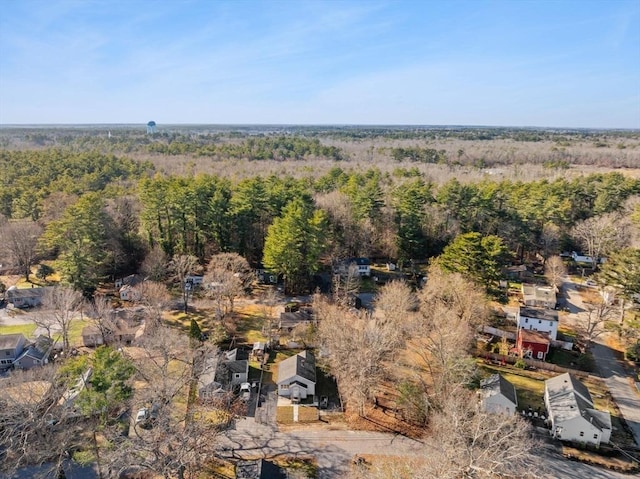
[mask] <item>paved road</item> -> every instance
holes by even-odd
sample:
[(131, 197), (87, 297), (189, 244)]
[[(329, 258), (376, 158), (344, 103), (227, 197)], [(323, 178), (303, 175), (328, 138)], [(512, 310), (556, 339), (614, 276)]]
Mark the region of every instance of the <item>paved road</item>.
[[(300, 455), (312, 455), (317, 458), (319, 469), (319, 479), (334, 479), (346, 477), (353, 459), (358, 454), (380, 454), (394, 456), (415, 456), (427, 454), (431, 445), (394, 434), (359, 431), (321, 429), (310, 427), (285, 431), (279, 431), (274, 427), (259, 425), (250, 418), (238, 422), (235, 430), (228, 432), (222, 444), (225, 449), (224, 454), (229, 458), (253, 458), (257, 456)], [(565, 478), (570, 479), (628, 479), (633, 476), (620, 474), (564, 459), (554, 445), (548, 445), (541, 451), (542, 463), (545, 472), (539, 477), (543, 479)]]
[[(636, 444), (640, 445), (640, 396), (634, 388), (624, 368), (616, 358), (612, 349), (606, 345), (606, 335), (602, 335), (594, 341), (591, 350), (599, 372), (606, 384), (623, 417), (633, 432)], [(565, 282), (563, 286), (567, 294), (571, 313), (569, 320), (579, 321), (583, 318), (584, 304), (575, 284), (571, 282)]]

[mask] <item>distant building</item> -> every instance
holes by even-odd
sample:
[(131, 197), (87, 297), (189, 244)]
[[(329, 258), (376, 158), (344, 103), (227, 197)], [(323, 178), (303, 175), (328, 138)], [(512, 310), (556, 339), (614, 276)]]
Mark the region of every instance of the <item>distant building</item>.
[(157, 133), (157, 126), (155, 121), (149, 121), (147, 124), (147, 134), (153, 134)]

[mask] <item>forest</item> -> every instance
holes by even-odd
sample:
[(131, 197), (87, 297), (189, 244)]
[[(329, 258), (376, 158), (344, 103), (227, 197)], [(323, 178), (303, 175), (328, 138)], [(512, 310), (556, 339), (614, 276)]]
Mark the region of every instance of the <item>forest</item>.
[[(444, 148), (425, 146), (402, 147), (388, 144), (399, 137), (430, 142), (436, 136), (459, 141), (499, 141), (568, 144), (588, 141), (599, 155), (601, 143), (618, 145), (635, 163), (640, 153), (638, 132), (562, 132), (538, 130), (408, 129), (363, 129), (247, 131), (173, 131), (145, 136), (135, 129), (114, 129), (112, 139), (95, 129), (33, 130), (5, 129), (0, 133), (5, 147), (0, 151), (0, 217), (5, 229), (24, 228), (41, 231), (34, 245), (34, 256), (54, 260), (67, 281), (92, 291), (101, 281), (136, 272), (154, 249), (167, 256), (194, 255), (204, 265), (214, 253), (237, 252), (256, 268), (261, 264), (283, 275), (282, 254), (300, 249), (300, 265), (289, 271), (291, 288), (303, 290), (309, 287), (308, 276), (348, 257), (369, 257), (406, 265), (428, 263), (464, 234), (475, 233), (496, 239), (502, 265), (538, 255), (545, 258), (563, 251), (586, 250), (585, 241), (574, 232), (581, 223), (599, 217), (622, 226), (637, 217), (640, 183), (631, 170), (590, 171), (568, 159), (558, 163), (543, 162), (543, 169), (562, 173), (529, 181), (525, 174), (497, 174), (491, 169), (479, 167), (472, 143), (451, 157)], [(358, 143), (369, 140), (371, 144), (359, 159), (351, 159), (354, 153), (329, 143), (337, 136)], [(192, 170), (179, 173), (163, 166), (175, 155), (189, 158)], [(414, 163), (447, 163), (449, 178), (415, 167)], [(277, 171), (262, 170), (260, 163), (296, 164), (305, 159), (305, 166)], [(201, 171), (218, 163), (226, 163), (225, 173), (215, 174)], [(383, 149), (389, 157), (386, 162), (375, 161)], [(3, 264), (18, 267), (14, 258), (4, 258)], [(496, 160), (486, 157), (481, 165), (496, 165)], [(527, 170), (516, 159), (513, 167)], [(236, 164), (236, 173), (229, 173), (230, 164)], [(599, 254), (609, 254), (608, 245)]]

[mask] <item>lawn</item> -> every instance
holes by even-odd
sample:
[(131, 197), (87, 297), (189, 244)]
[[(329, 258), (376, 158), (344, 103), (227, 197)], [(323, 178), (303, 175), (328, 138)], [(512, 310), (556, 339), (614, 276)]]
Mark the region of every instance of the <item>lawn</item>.
[(493, 365), (479, 364), (480, 368), (490, 374), (499, 373), (506, 379), (513, 384), (516, 389), (519, 410), (524, 410), (530, 407), (534, 410), (545, 408), (544, 403), (544, 380), (549, 377), (536, 372), (522, 371), (522, 373), (516, 373), (512, 369)]
[(21, 333), (28, 338), (32, 338), (36, 329), (36, 326), (33, 322), (32, 324), (10, 325), (0, 326), (0, 334), (17, 334)]

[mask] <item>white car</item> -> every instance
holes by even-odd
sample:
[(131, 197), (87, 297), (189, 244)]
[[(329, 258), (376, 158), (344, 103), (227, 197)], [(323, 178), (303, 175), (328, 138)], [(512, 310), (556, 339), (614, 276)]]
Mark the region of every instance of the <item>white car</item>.
[(250, 383), (246, 382), (240, 385), (240, 398), (244, 401), (249, 401), (251, 397), (251, 387)]
[(146, 407), (144, 408), (139, 409), (136, 415), (135, 424), (137, 425), (141, 423), (146, 423), (146, 421), (150, 418), (149, 411)]

